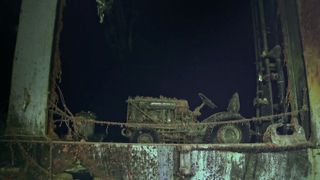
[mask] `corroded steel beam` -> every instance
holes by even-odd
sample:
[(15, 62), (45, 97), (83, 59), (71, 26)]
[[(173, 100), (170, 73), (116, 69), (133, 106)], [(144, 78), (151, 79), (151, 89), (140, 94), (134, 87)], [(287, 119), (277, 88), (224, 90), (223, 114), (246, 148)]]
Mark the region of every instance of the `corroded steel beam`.
[(13, 63), (13, 68), (11, 86), (10, 101), (8, 114), (6, 134), (11, 135), (44, 136), (46, 134), (47, 120), (47, 107), (49, 79), (53, 41), (55, 22), (57, 3), (58, 0), (23, 0), (22, 3), (14, 58)]
[(320, 1), (316, 0), (297, 0), (298, 4), (299, 14), (299, 19), (302, 41), (304, 59), (305, 64), (308, 87), (309, 108), (310, 112), (311, 122), (311, 139), (318, 148), (309, 150), (309, 160), (312, 164), (311, 175), (308, 177), (311, 179), (319, 179), (320, 177), (319, 173), (320, 169), (319, 163), (320, 159), (320, 151), (319, 147), (320, 143), (320, 38), (319, 31), (320, 33), (319, 18), (320, 14), (319, 9), (320, 5)]
[(312, 139), (317, 145), (320, 145), (320, 91), (320, 34), (319, 36), (320, 28), (320, 23), (319, 19), (320, 13), (319, 14), (320, 1), (316, 0), (310, 0), (306, 1), (302, 0), (298, 0), (299, 10), (300, 26), (302, 41), (304, 59), (306, 71), (306, 75), (308, 86), (309, 108), (311, 117), (311, 121)]
[[(300, 110), (306, 108), (308, 105), (307, 88), (307, 84), (306, 71), (304, 62), (305, 60), (303, 55), (304, 49), (302, 43), (300, 31), (298, 11), (297, 2), (292, 0), (278, 0), (278, 8), (282, 31), (283, 41), (283, 52), (288, 74), (288, 93), (290, 104), (291, 110)], [(304, 129), (306, 133), (306, 138), (309, 139), (310, 137), (310, 124), (309, 111), (299, 116), (297, 116), (301, 125)]]

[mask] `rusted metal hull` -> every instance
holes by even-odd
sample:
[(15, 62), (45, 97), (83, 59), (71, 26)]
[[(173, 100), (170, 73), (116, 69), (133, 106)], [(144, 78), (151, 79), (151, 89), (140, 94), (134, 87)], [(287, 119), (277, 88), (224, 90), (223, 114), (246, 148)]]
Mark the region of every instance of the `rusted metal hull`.
[[(203, 145), (191, 144), (180, 145), (160, 144), (144, 145), (140, 144), (108, 143), (76, 142), (72, 142), (58, 141), (49, 143), (40, 141), (36, 142), (28, 142), (16, 141), (11, 144), (13, 148), (17, 149), (15, 158), (27, 161), (28, 157), (18, 155), (23, 151), (28, 151), (29, 155), (40, 161), (38, 162), (48, 173), (44, 172), (30, 162), (29, 168), (33, 169), (26, 172), (26, 176), (35, 177), (50, 177), (49, 172), (58, 175), (75, 166), (76, 161), (79, 161), (83, 167), (87, 168), (93, 177), (104, 179), (177, 179), (189, 177), (191, 179), (288, 179), (307, 179), (311, 171), (311, 163), (308, 156), (308, 151), (306, 148), (310, 144), (303, 144), (294, 147), (286, 146), (276, 146), (265, 144), (246, 144), (230, 147), (230, 145)], [(17, 159), (11, 159), (11, 156), (2, 157), (2, 162), (18, 162)], [(37, 157), (42, 150), (42, 157)], [(23, 146), (23, 150), (16, 146)], [(4, 147), (10, 147), (7, 143)]]

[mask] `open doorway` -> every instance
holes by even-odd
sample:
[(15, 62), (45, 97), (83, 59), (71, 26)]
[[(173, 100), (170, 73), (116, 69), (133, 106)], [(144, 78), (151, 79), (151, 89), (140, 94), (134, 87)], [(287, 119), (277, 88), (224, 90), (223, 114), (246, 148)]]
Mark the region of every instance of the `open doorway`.
[[(255, 96), (255, 82), (256, 78), (250, 1), (225, 1), (221, 2), (211, 1), (196, 2), (192, 1), (145, 1), (110, 1), (103, 23), (99, 25), (95, 1), (68, 1), (63, 16), (63, 29), (61, 35), (62, 88), (65, 98), (70, 109), (74, 112), (89, 110), (96, 113), (98, 119), (124, 122), (126, 115), (126, 99), (130, 96), (175, 97), (188, 100), (191, 108), (194, 109), (201, 101), (197, 95), (200, 92), (204, 93), (218, 105), (218, 109), (203, 108), (202, 119), (209, 115), (226, 109), (230, 98), (235, 91), (240, 94), (241, 114), (245, 117), (252, 117), (255, 113), (252, 103)], [(120, 138), (119, 131), (111, 129), (110, 140), (116, 142)]]
[[(264, 2), (257, 1), (237, 2), (226, 1), (222, 2), (204, 2), (200, 3), (172, 1), (151, 2), (147, 1), (135, 1), (117, 1), (77, 2), (69, 2), (64, 14), (64, 28), (61, 34), (62, 79), (61, 86), (72, 112), (79, 112), (83, 110), (89, 110), (94, 112), (101, 121), (128, 122), (127, 98), (136, 96), (157, 97), (162, 96), (188, 100), (188, 108), (196, 110), (201, 101), (196, 95), (200, 92), (206, 94), (218, 107), (213, 111), (205, 106), (200, 114), (196, 112), (196, 116), (201, 116), (195, 121), (205, 121), (214, 113), (226, 111), (230, 104), (228, 100), (236, 91), (240, 96), (238, 112), (245, 118), (273, 115), (271, 122), (290, 123), (290, 118), (281, 118), (281, 113), (289, 113), (284, 116), (293, 115), (289, 95), (288, 78), (284, 53), (284, 48), (282, 23), (276, 10), (278, 6), (276, 1)], [(254, 134), (259, 137), (254, 142), (262, 142), (262, 137), (270, 122), (259, 124), (252, 123)], [(109, 140), (114, 141), (121, 139), (120, 130), (116, 128), (110, 128)], [(306, 104), (305, 91), (298, 96), (299, 105), (296, 109)], [(306, 136), (309, 137), (309, 126), (306, 122)], [(301, 92), (306, 86), (301, 83)]]

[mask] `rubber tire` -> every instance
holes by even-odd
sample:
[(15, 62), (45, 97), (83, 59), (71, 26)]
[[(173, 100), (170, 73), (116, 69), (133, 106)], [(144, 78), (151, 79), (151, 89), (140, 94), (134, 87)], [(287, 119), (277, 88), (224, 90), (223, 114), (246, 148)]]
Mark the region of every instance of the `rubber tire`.
[[(206, 137), (205, 142), (210, 143), (222, 143), (217, 141), (217, 133), (220, 128), (224, 126), (225, 126), (225, 124), (221, 124), (209, 129), (209, 127), (206, 132)], [(250, 140), (250, 136), (249, 131), (250, 129), (248, 125), (246, 124), (233, 124), (236, 126), (240, 129), (242, 134), (242, 138), (240, 142), (238, 143), (248, 143)]]
[(130, 142), (135, 143), (139, 143), (138, 140), (139, 136), (142, 134), (148, 134), (153, 138), (153, 142), (151, 143), (159, 143), (159, 136), (157, 132), (152, 129), (142, 128), (144, 129), (138, 129), (134, 131), (131, 139)]
[[(218, 142), (217, 141), (217, 135), (218, 129), (225, 125), (223, 124), (221, 124), (212, 127), (208, 127), (205, 133), (204, 142), (209, 143), (220, 143)], [(246, 143), (250, 142), (251, 137), (250, 136), (250, 123), (236, 123), (238, 124), (233, 124), (235, 125), (241, 130), (242, 134), (242, 138), (240, 142), (241, 143)], [(214, 118), (216, 123), (217, 122), (232, 120), (236, 120), (243, 119), (243, 117), (239, 114), (235, 113), (221, 112), (219, 114), (218, 112), (216, 118)], [(205, 121), (208, 122), (213, 122), (208, 119), (210, 121)], [(224, 117), (225, 118), (220, 118), (220, 117)]]

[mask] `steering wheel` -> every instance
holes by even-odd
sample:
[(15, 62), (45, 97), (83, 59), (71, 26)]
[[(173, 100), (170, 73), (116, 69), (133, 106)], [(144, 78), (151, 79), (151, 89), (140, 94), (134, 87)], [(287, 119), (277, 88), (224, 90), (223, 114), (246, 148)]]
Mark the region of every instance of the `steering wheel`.
[(198, 93), (199, 96), (203, 103), (213, 109), (218, 107), (216, 106), (218, 105), (216, 105), (208, 98), (202, 93)]

